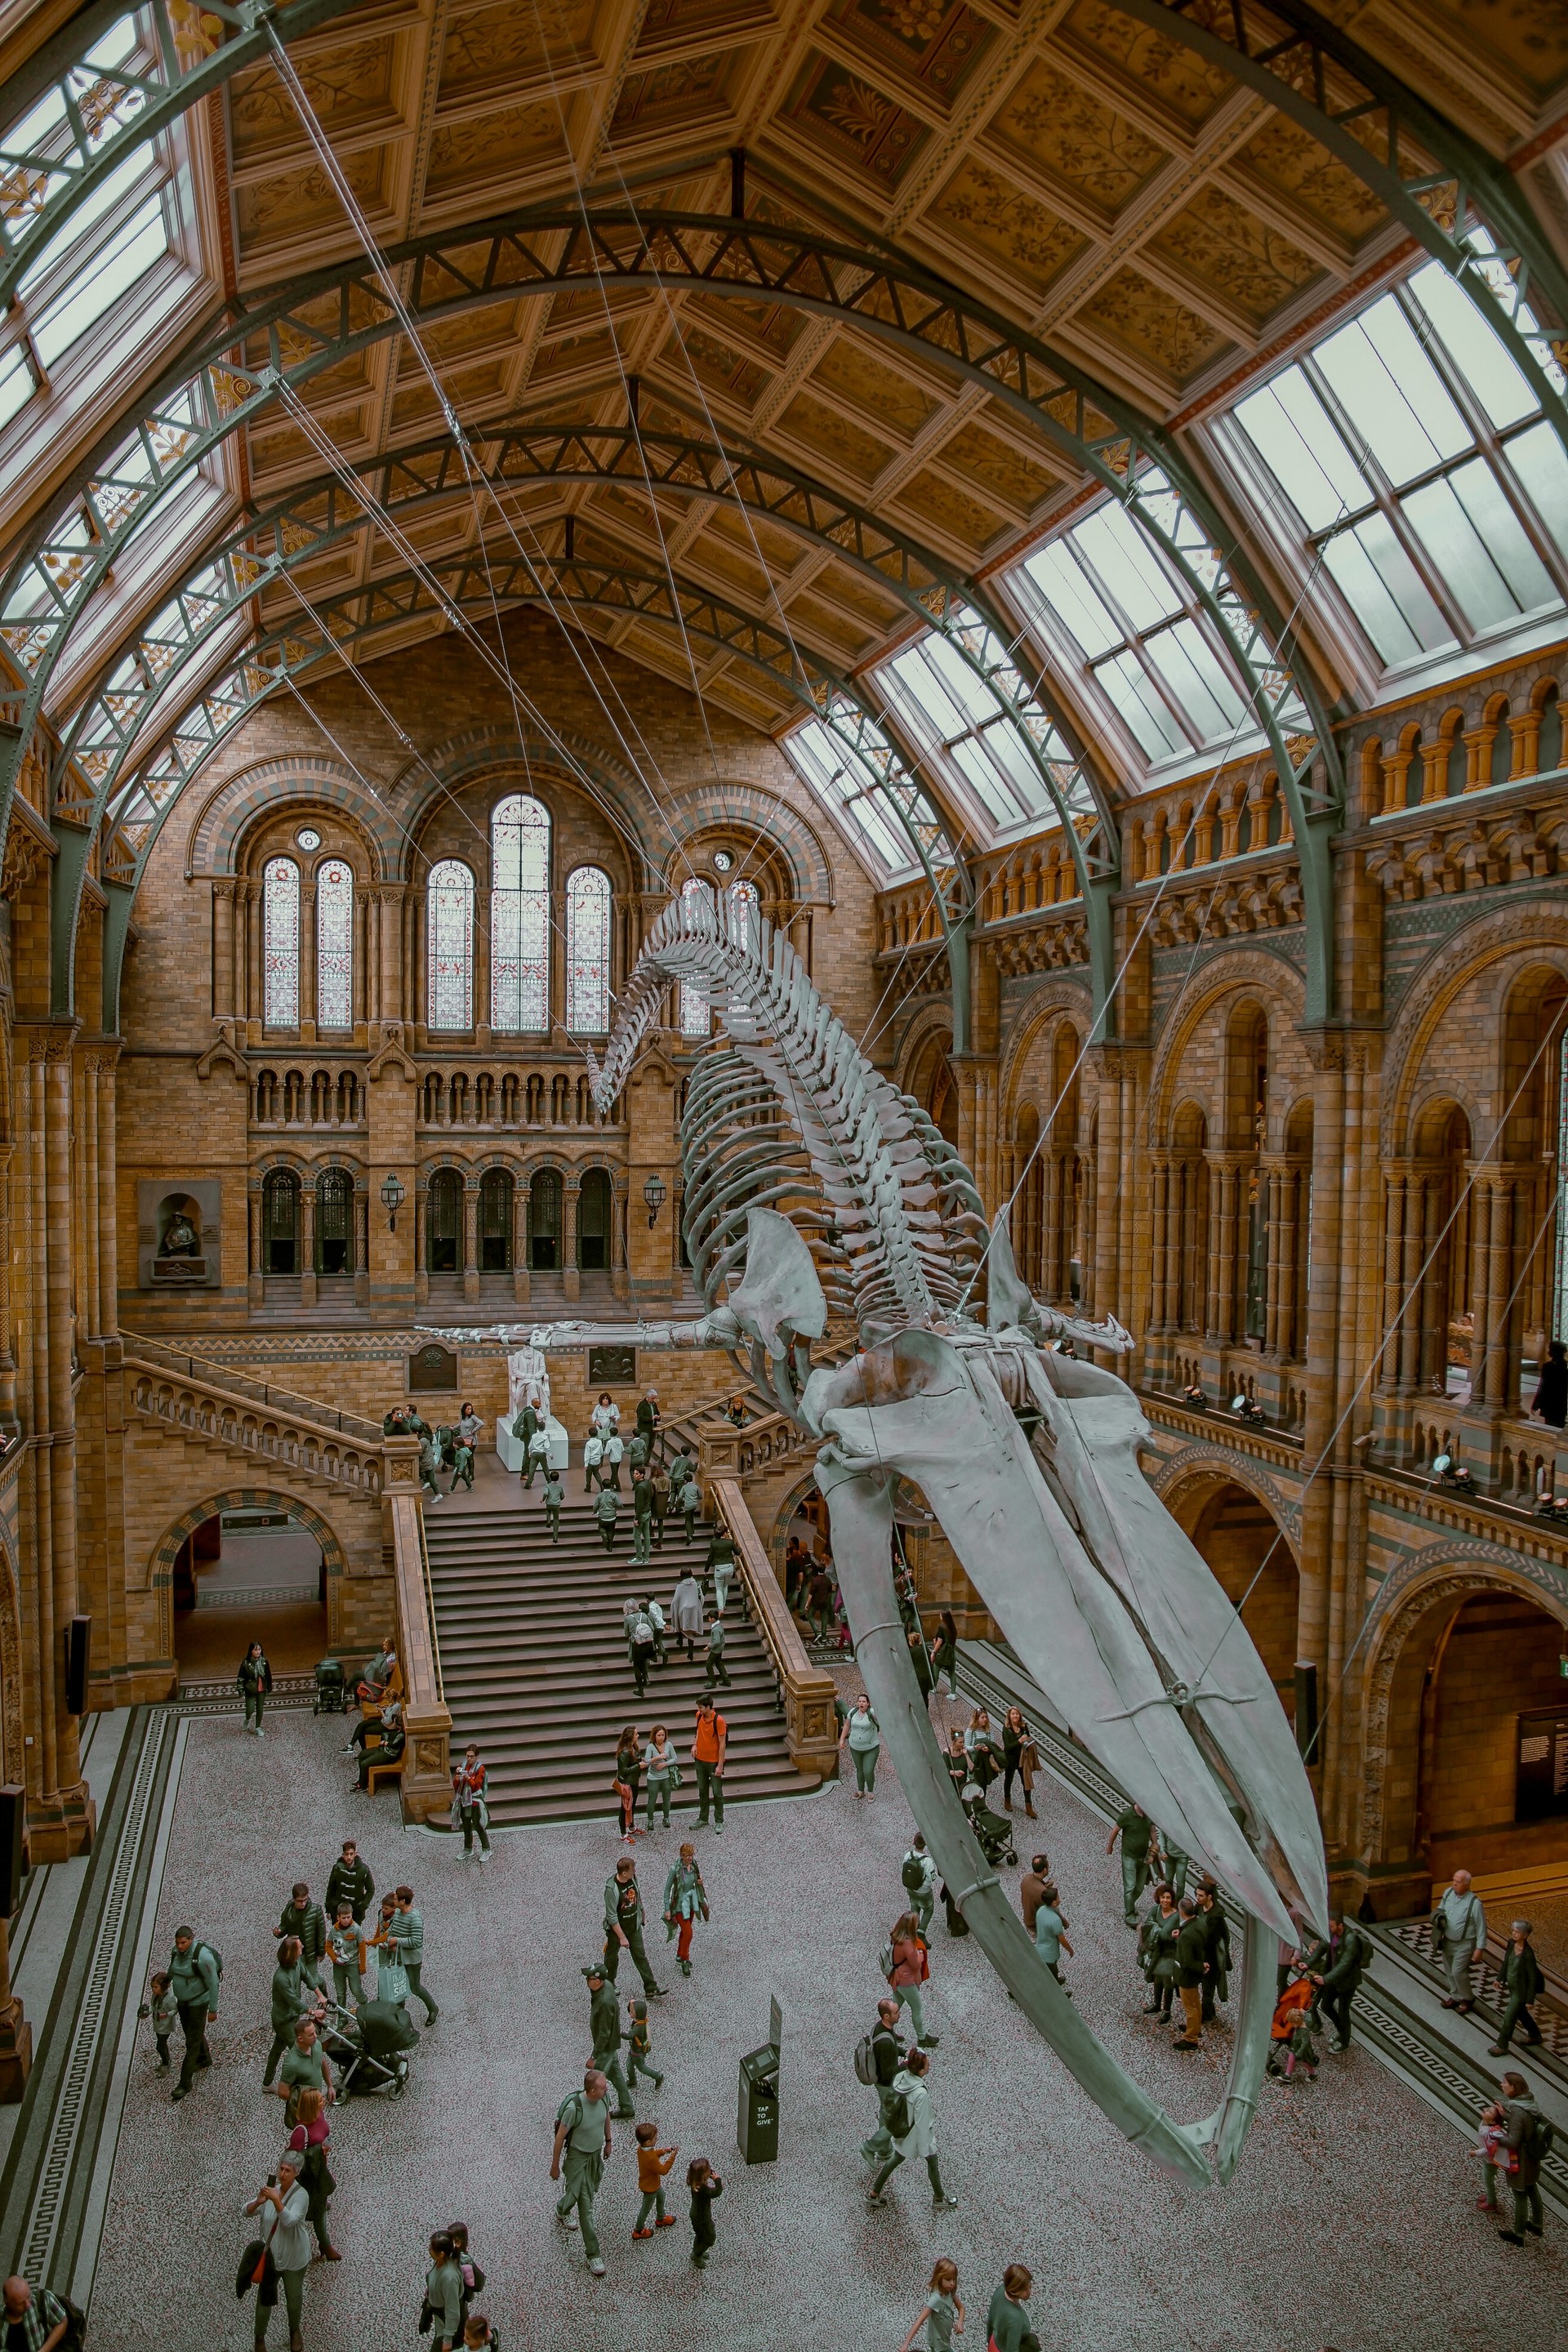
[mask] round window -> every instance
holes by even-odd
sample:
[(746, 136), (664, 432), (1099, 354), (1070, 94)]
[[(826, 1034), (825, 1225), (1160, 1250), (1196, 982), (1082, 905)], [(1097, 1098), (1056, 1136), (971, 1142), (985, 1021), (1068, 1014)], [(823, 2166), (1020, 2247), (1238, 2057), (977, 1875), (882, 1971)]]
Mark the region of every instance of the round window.
[(720, 849), (714, 853), (712, 861), (715, 870), (722, 874), (730, 871), (733, 862), (731, 854), (726, 850)]
[(304, 827), (297, 835), (297, 844), (303, 851), (313, 851), (320, 847), (321, 838), (318, 831), (310, 827)]

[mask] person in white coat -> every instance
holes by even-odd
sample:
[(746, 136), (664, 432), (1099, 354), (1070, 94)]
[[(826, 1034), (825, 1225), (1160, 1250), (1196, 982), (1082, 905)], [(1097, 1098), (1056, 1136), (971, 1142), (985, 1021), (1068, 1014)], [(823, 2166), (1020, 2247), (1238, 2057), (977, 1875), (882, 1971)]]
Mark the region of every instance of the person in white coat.
[[(893, 2153), (884, 2161), (874, 2179), (868, 2198), (872, 2206), (886, 2203), (885, 2186), (892, 2173), (910, 2158), (924, 2158), (936, 2208), (955, 2207), (957, 2200), (943, 2190), (934, 2134), (934, 2116), (927, 2079), (930, 2064), (929, 2053), (919, 2047), (909, 2050), (902, 2066), (893, 2078), (889, 2126), (893, 2142)], [(904, 2129), (901, 2134), (891, 2126), (899, 2118), (898, 2101), (902, 2097)]]
[(705, 1636), (704, 1608), (700, 1585), (695, 1576), (688, 1570), (676, 1583), (672, 1597), (672, 1634), (676, 1643), (684, 1643), (689, 1664), (694, 1660), (695, 1643)]

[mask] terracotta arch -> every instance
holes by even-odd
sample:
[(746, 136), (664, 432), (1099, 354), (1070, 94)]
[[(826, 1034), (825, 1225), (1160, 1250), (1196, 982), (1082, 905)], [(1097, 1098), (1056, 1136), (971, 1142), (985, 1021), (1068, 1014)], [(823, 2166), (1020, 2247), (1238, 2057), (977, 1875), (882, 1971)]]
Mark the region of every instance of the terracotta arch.
[(149, 1556), (146, 1586), (156, 1597), (161, 1654), (171, 1659), (174, 1656), (172, 1591), (174, 1562), (181, 1545), (205, 1520), (226, 1510), (267, 1507), (284, 1510), (308, 1530), (321, 1545), (327, 1575), (328, 1641), (335, 1646), (342, 1638), (342, 1580), (350, 1572), (343, 1545), (331, 1524), (310, 1503), (276, 1488), (248, 1486), (217, 1491), (184, 1510), (164, 1531)]

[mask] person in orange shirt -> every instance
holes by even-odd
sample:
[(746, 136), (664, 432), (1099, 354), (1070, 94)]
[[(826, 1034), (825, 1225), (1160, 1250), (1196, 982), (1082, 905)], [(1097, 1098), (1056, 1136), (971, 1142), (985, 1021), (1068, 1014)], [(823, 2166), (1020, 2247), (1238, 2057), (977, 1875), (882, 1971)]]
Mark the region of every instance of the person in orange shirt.
[(665, 2212), (664, 2181), (679, 2153), (678, 2147), (661, 2147), (658, 2144), (658, 2125), (650, 2120), (637, 2123), (634, 2135), (637, 2145), (637, 2169), (641, 2203), (637, 2225), (632, 2233), (634, 2240), (651, 2239), (654, 2230), (648, 2225), (650, 2214), (654, 2215), (658, 2228), (674, 2226), (677, 2218)]
[(696, 1775), (699, 1807), (698, 1826), (707, 1825), (711, 1797), (715, 1833), (721, 1833), (723, 1826), (723, 1775), (727, 1746), (727, 1719), (717, 1712), (711, 1696), (704, 1695), (698, 1702), (692, 1754)]

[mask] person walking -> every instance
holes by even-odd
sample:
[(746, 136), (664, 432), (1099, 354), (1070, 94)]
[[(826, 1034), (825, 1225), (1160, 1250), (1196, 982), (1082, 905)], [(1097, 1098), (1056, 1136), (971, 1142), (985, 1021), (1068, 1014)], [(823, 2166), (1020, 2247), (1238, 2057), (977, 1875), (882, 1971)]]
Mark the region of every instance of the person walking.
[(280, 2290), (285, 2305), (290, 2352), (302, 2352), (302, 2315), (305, 2278), (310, 2262), (310, 2199), (300, 2177), (300, 2160), (292, 2148), (287, 2148), (278, 2159), (275, 2180), (265, 2184), (243, 2210), (250, 2218), (267, 2209), (258, 2234), (265, 2253), (270, 2255), (274, 2276), (259, 2285), (253, 2328), (257, 2347), (266, 2345), (268, 2323)]
[(1449, 1990), (1441, 2005), (1466, 2015), (1475, 2007), (1470, 1980), (1472, 1961), (1486, 1945), (1487, 1928), (1482, 1901), (1473, 1892), (1470, 1874), (1462, 1868), (1456, 1871), (1433, 1916), (1433, 1948), (1446, 1969)]
[(651, 1445), (661, 1421), (658, 1390), (650, 1386), (646, 1389), (637, 1407), (636, 1424), (638, 1433), (646, 1437)]
[(521, 1483), (524, 1490), (531, 1491), (535, 1474), (542, 1475), (547, 1487), (553, 1475), (550, 1462), (550, 1440), (548, 1429), (541, 1423), (533, 1431), (528, 1442), (527, 1454)]
[(1179, 1976), (1176, 1946), (1182, 1925), (1177, 1898), (1169, 1884), (1163, 1881), (1154, 1891), (1153, 1906), (1145, 1916), (1140, 1930), (1139, 1962), (1151, 1990), (1145, 2011), (1169, 2021)]
[(1199, 1880), (1196, 1894), (1197, 1914), (1205, 1937), (1205, 1961), (1201, 2006), (1202, 2022), (1208, 2023), (1215, 2021), (1216, 2000), (1228, 2000), (1228, 1979), (1232, 1958), (1228, 1919), (1221, 1902), (1216, 1883), (1205, 1874)]
[(323, 1906), (329, 1916), (335, 1917), (340, 1904), (346, 1899), (356, 1925), (362, 1924), (375, 1891), (374, 1876), (369, 1866), (361, 1857), (356, 1841), (351, 1838), (342, 1843), (340, 1859), (333, 1864), (329, 1874)]
[(601, 1477), (607, 1475), (608, 1484), (618, 1494), (621, 1486), (620, 1467), (625, 1453), (624, 1444), (616, 1430), (612, 1430), (605, 1436)]
[(437, 2231), (429, 2240), (430, 2263), (426, 2280), (425, 2298), (433, 2352), (451, 2352), (460, 2342), (463, 2330), (462, 2305), (463, 2273), (449, 2231)]
[(807, 1601), (816, 1641), (820, 1644), (828, 1644), (836, 1629), (833, 1580), (824, 1566), (818, 1562), (807, 1582)]
[(139, 2008), (139, 2018), (151, 2021), (156, 2053), (156, 2073), (167, 2074), (172, 2067), (168, 2042), (179, 2020), (179, 2006), (167, 1971), (153, 1971), (149, 1985), (150, 2000)]
[(595, 1429), (591, 1429), (584, 1444), (584, 1494), (592, 1494), (600, 1486), (604, 1454), (604, 1439)]
[(917, 1832), (904, 1855), (900, 1869), (900, 1878), (921, 1937), (928, 1937), (934, 1909), (936, 1864), (927, 1850), (923, 1833)]
[(668, 1475), (660, 1463), (652, 1462), (648, 1469), (653, 1549), (660, 1552), (663, 1547), (665, 1520), (669, 1506), (669, 1490)]
[(655, 2226), (661, 2228), (675, 2226), (676, 2217), (667, 2213), (664, 2181), (679, 2153), (678, 2146), (664, 2147), (658, 2144), (658, 2125), (650, 2121), (637, 2124), (634, 2136), (637, 2146), (638, 2184), (640, 2198), (638, 2216), (632, 2235), (634, 2241), (651, 2239)]
[(598, 2277), (605, 2274), (595, 2222), (595, 2200), (602, 2181), (604, 2166), (612, 2153), (611, 2116), (608, 2100), (610, 2086), (604, 2074), (591, 2066), (585, 2071), (582, 2091), (570, 2095), (558, 2108), (549, 2178), (563, 2182), (563, 2193), (555, 2208), (558, 2220), (568, 2231), (581, 2231), (589, 2272)]
[(963, 2332), (965, 2306), (957, 2293), (959, 2273), (955, 2263), (946, 2257), (937, 2259), (931, 2274), (926, 2299), (899, 2352), (910, 2352), (923, 2326), (925, 2333), (925, 2352), (955, 2352), (954, 2336)]
[(716, 2239), (711, 2210), (713, 2203), (723, 2193), (723, 2184), (706, 2158), (694, 2158), (688, 2168), (687, 2184), (690, 2196), (690, 2216), (693, 2236), (691, 2261), (699, 2270), (706, 2268)]
[(1510, 1940), (1503, 1959), (1504, 2004), (1497, 2042), (1489, 2046), (1489, 2055), (1509, 2054), (1514, 2031), (1522, 2029), (1528, 2046), (1538, 2046), (1544, 2038), (1531, 2012), (1531, 2005), (1545, 1989), (1545, 1979), (1531, 1942), (1532, 1926), (1530, 1920), (1517, 1917), (1510, 1923)]
[(590, 1996), (591, 2066), (604, 2077), (616, 2095), (615, 2120), (631, 2120), (635, 2116), (635, 2106), (620, 2053), (622, 2036), (617, 1992), (608, 1980), (603, 1963), (589, 1963), (583, 1970)]
[(724, 1776), (727, 1751), (728, 1726), (726, 1717), (718, 1713), (710, 1693), (706, 1692), (698, 1699), (692, 1754), (699, 1805), (698, 1826), (707, 1826), (711, 1801), (715, 1835), (723, 1831)]
[(456, 1438), (448, 1495), (454, 1495), (459, 1484), (464, 1485), (471, 1493), (473, 1486), (475, 1451), (472, 1445), (464, 1440), (459, 1431)]
[(614, 1876), (605, 1884), (604, 1918), (605, 1933), (605, 1961), (610, 1983), (616, 1983), (621, 1952), (628, 1949), (648, 1996), (663, 1997), (667, 1990), (656, 1982), (644, 1946), (645, 1916), (632, 1855), (622, 1855), (616, 1863)]
[(317, 2014), (318, 1997), (314, 1987), (307, 1988), (301, 1979), (301, 1948), (298, 1937), (286, 1937), (279, 1947), (270, 1995), (270, 2018), (273, 2038), (263, 2077), (263, 2089), (270, 2089), (278, 2066), (295, 2040), (296, 2030), (301, 2018)]
[(964, 1747), (969, 1764), (970, 1776), (984, 1796), (1002, 1770), (1000, 1748), (986, 1709), (978, 1706), (972, 1711), (971, 1722), (964, 1733)]
[(1188, 2051), (1202, 2045), (1202, 2004), (1206, 1948), (1204, 1929), (1194, 1897), (1184, 1897), (1179, 1906), (1180, 1926), (1175, 1941), (1178, 1988), (1184, 2012), (1184, 2032), (1173, 2042), (1173, 2048)]
[(922, 2158), (926, 2164), (935, 2208), (956, 2207), (957, 2199), (944, 2192), (936, 2147), (933, 2114), (927, 2080), (930, 2060), (925, 2048), (908, 2051), (902, 2066), (893, 2079), (889, 2126), (893, 2143), (892, 2152), (879, 2167), (868, 2193), (868, 2203), (878, 2207), (886, 2202), (885, 2189), (890, 2175), (911, 2157)]
[(635, 1821), (642, 1769), (642, 1746), (639, 1729), (636, 1723), (623, 1727), (617, 1741), (614, 1786), (621, 1806), (623, 1837), (629, 1843), (637, 1837)]
[(652, 1595), (647, 1595), (642, 1604), (642, 1609), (652, 1631), (655, 1643), (655, 1663), (662, 1668), (667, 1662), (664, 1641), (667, 1621), (661, 1606)]
[(526, 1479), (528, 1454), (533, 1433), (542, 1425), (538, 1397), (530, 1394), (512, 1423), (512, 1435), (523, 1451), (523, 1475)]
[(729, 1587), (735, 1572), (735, 1549), (732, 1538), (725, 1528), (717, 1529), (710, 1541), (705, 1563), (705, 1570), (712, 1583), (715, 1609), (721, 1615), (726, 1606)]
[(434, 1502), (439, 1502), (443, 1496), (437, 1482), (437, 1471), (440, 1465), (440, 1459), (431, 1433), (426, 1429), (420, 1436), (418, 1456), (420, 1483), (423, 1489), (426, 1490)]
[(320, 1985), (321, 1967), (326, 1952), (328, 1920), (324, 1907), (310, 1899), (307, 1882), (295, 1882), (289, 1903), (283, 1906), (279, 1924), (272, 1932), (279, 1942), (292, 1937), (300, 1944), (300, 1971), (303, 1982), (313, 1989)]
[(711, 1914), (694, 1845), (687, 1841), (680, 1845), (677, 1861), (670, 1868), (664, 1889), (662, 1914), (667, 1928), (667, 1937), (677, 1937), (677, 1962), (684, 1977), (692, 1975), (690, 1953), (694, 1920), (700, 1916), (706, 1924)]
[(1315, 1990), (1310, 2010), (1313, 2022), (1321, 2028), (1322, 2015), (1326, 2012), (1337, 2036), (1331, 2048), (1342, 2053), (1351, 2045), (1351, 2004), (1371, 1955), (1370, 1947), (1358, 1927), (1345, 1920), (1338, 1907), (1331, 1907), (1329, 1937), (1316, 1947), (1307, 1965)]
[(1031, 1794), (1038, 1764), (1038, 1748), (1020, 1709), (1014, 1705), (1007, 1709), (1003, 1724), (1004, 1801), (1006, 1810), (1012, 1811), (1012, 1786), (1016, 1776), (1023, 1790), (1025, 1817), (1037, 1818)]
[[(686, 1474), (679, 1489), (679, 1507), (683, 1521), (685, 1541), (689, 1546), (695, 1541), (697, 1522), (700, 1513), (701, 1502), (700, 1484), (689, 1457), (680, 1456), (686, 1464)], [(671, 1493), (673, 1501), (676, 1491), (673, 1468), (671, 1474)]]
[(864, 2065), (867, 2079), (878, 2096), (878, 2122), (870, 2136), (860, 2146), (864, 2160), (879, 2167), (893, 2151), (893, 2139), (889, 2126), (893, 2082), (902, 2064), (902, 2048), (898, 2031), (901, 2004), (890, 1993), (879, 2000), (876, 2023), (857, 2054), (858, 2074)]
[(407, 1975), (409, 1992), (420, 2000), (425, 2011), (426, 2028), (437, 2021), (441, 2012), (422, 1987), (423, 1944), (424, 1929), (422, 1916), (416, 1906), (412, 1887), (401, 1885), (395, 1890), (396, 1908), (387, 1926), (388, 1937)]
[(1546, 1361), (1541, 1366), (1537, 1387), (1531, 1401), (1530, 1413), (1547, 1426), (1562, 1429), (1568, 1422), (1568, 1344), (1558, 1338), (1549, 1340)]
[(893, 1927), (884, 1955), (884, 1969), (893, 1996), (901, 2007), (908, 2008), (918, 2042), (922, 2049), (936, 2048), (941, 2037), (926, 2033), (921, 1987), (930, 1980), (928, 1950), (913, 1911), (903, 1913)]
[(1133, 1802), (1118, 1814), (1105, 1849), (1109, 1855), (1121, 1840), (1124, 1922), (1130, 1928), (1137, 1926), (1137, 1904), (1150, 1875), (1150, 1850), (1155, 1827), (1142, 1807)]
[(1062, 1981), (1059, 1960), (1064, 1951), (1071, 1958), (1073, 1948), (1066, 1934), (1066, 1922), (1060, 1911), (1058, 1891), (1054, 1883), (1047, 1882), (1042, 1891), (1042, 1898), (1037, 1910), (1034, 1935), (1036, 1948), (1047, 1969), (1059, 1985)]
[(265, 1700), (270, 1695), (273, 1685), (272, 1669), (260, 1642), (255, 1641), (250, 1643), (237, 1673), (237, 1685), (243, 1701), (243, 1728), (259, 1738), (263, 1736), (262, 1721)]
[(638, 1467), (633, 1469), (631, 1494), (634, 1527), (634, 1564), (647, 1564), (650, 1559), (653, 1517), (653, 1499), (651, 1485), (645, 1469)]
[(1032, 1856), (1030, 1870), (1024, 1874), (1019, 1883), (1020, 1906), (1026, 1931), (1033, 1939), (1036, 1917), (1049, 1881), (1048, 1859), (1043, 1853)]
[(923, 1701), (929, 1706), (934, 1686), (931, 1660), (922, 1632), (917, 1622), (908, 1627), (906, 1639), (910, 1663)]
[(479, 1842), (478, 1857), (481, 1865), (490, 1859), (491, 1848), (488, 1831), (489, 1816), (486, 1790), (486, 1769), (476, 1745), (468, 1743), (462, 1760), (452, 1767), (453, 1795), (451, 1827), (462, 1830), (465, 1857), (472, 1852), (476, 1832)]
[(710, 1689), (716, 1682), (730, 1688), (731, 1678), (724, 1662), (725, 1634), (721, 1617), (714, 1613), (709, 1621), (706, 1663), (706, 1681)]
[(310, 2087), (300, 2090), (297, 2105), (298, 2119), (289, 2136), (289, 2146), (299, 2160), (300, 2184), (306, 2190), (309, 2201), (309, 2220), (322, 2260), (336, 2262), (342, 2258), (330, 2236), (329, 2204), (337, 2183), (329, 2168), (327, 2150), (331, 2134), (324, 2095)]
[(695, 1643), (703, 1633), (703, 1605), (700, 1583), (689, 1567), (683, 1571), (673, 1591), (671, 1608), (671, 1627), (673, 1642), (684, 1645), (689, 1664), (694, 1662)]
[(957, 1700), (960, 1696), (956, 1680), (957, 1636), (956, 1623), (951, 1609), (943, 1609), (939, 1615), (939, 1631), (931, 1644), (931, 1669), (933, 1691), (939, 1695), (942, 1677), (946, 1673), (951, 1698)]
[(648, 1744), (643, 1752), (642, 1764), (647, 1784), (646, 1830), (652, 1833), (656, 1804), (662, 1803), (664, 1826), (670, 1826), (670, 1795), (679, 1769), (675, 1749), (663, 1725), (655, 1725), (652, 1729)]
[(646, 1998), (635, 1997), (626, 2004), (628, 2021), (626, 2038), (627, 2053), (626, 2074), (628, 2084), (634, 2087), (639, 2075), (652, 2082), (656, 2089), (661, 2088), (664, 2077), (652, 2063), (648, 2003)]
[(619, 1494), (613, 1486), (605, 1485), (600, 1487), (594, 1506), (595, 1515), (604, 1549), (607, 1553), (613, 1553), (619, 1507)]
[(847, 1747), (855, 1767), (857, 1800), (873, 1795), (880, 1742), (879, 1725), (866, 1693), (860, 1691), (845, 1719), (840, 1744)]
[(1005, 2271), (1003, 2280), (993, 2295), (987, 2315), (987, 2336), (990, 2352), (1041, 2352), (1037, 2336), (1029, 2325), (1026, 2306), (1032, 2292), (1032, 2275), (1026, 2264), (1011, 2263)]
[(649, 1673), (657, 1654), (656, 1637), (651, 1624), (638, 1601), (630, 1603), (626, 1620), (628, 1645), (637, 1692), (639, 1696), (646, 1695)]
[(1543, 2237), (1543, 2205), (1539, 2182), (1541, 2164), (1552, 2147), (1552, 2132), (1522, 2076), (1511, 2071), (1502, 2076), (1500, 2087), (1506, 2128), (1504, 2144), (1509, 2151), (1509, 2179), (1513, 2202), (1512, 2228), (1499, 2231), (1500, 2241), (1521, 2247), (1527, 2234)]
[(333, 1995), (336, 2005), (343, 2011), (353, 2010), (358, 1996), (363, 1963), (361, 1930), (354, 1921), (351, 1905), (346, 1896), (339, 1905), (328, 1939), (328, 1954), (332, 1972)]
[(179, 2080), (170, 2095), (174, 2104), (183, 2100), (193, 2087), (195, 2072), (210, 2067), (213, 2062), (206, 2040), (206, 2026), (216, 2022), (222, 1966), (214, 1948), (205, 1942), (198, 1943), (189, 1925), (177, 1926), (169, 1964), (170, 1988), (175, 1997), (184, 2048)]
[(542, 1492), (542, 1500), (548, 1531), (552, 1544), (559, 1544), (561, 1513), (565, 1496), (564, 1485), (560, 1473), (552, 1467), (548, 1470)]
[(283, 2058), (276, 2095), (284, 2100), (287, 2121), (290, 2128), (298, 2119), (299, 2095), (307, 2087), (321, 2093), (328, 2103), (336, 2095), (331, 2064), (320, 2041), (318, 2025), (314, 2016), (305, 2016), (297, 2022), (293, 2045)]
[(26, 2352), (61, 2352), (71, 2326), (71, 2316), (64, 2302), (47, 2287), (35, 2285), (18, 2273), (5, 2279), (3, 2293), (5, 2339), (8, 2351), (13, 2344)]

